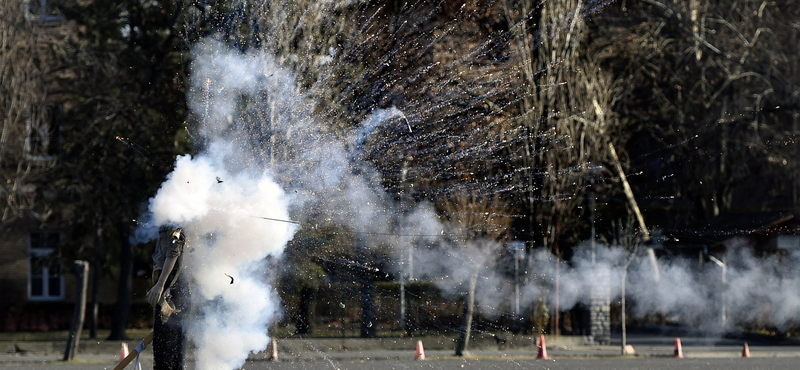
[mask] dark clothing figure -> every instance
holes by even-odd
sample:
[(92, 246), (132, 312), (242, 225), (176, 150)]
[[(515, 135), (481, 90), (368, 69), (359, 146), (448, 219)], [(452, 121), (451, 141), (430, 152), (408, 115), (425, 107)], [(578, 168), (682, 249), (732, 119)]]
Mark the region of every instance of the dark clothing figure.
[(188, 296), (173, 287), (171, 302), (175, 305), (176, 312), (166, 317), (162, 311), (163, 307), (157, 304), (155, 315), (153, 344), (154, 370), (171, 370), (184, 369), (186, 348), (186, 334), (184, 330), (184, 325), (188, 311)]
[(190, 309), (189, 287), (186, 283), (186, 276), (181, 273), (183, 268), (182, 259), (185, 243), (185, 237), (181, 228), (162, 227), (159, 231), (159, 236), (153, 256), (154, 263), (153, 274), (154, 285), (147, 295), (148, 302), (155, 306), (155, 317), (153, 342), (154, 370), (173, 370), (184, 369), (185, 363), (186, 339), (185, 326)]

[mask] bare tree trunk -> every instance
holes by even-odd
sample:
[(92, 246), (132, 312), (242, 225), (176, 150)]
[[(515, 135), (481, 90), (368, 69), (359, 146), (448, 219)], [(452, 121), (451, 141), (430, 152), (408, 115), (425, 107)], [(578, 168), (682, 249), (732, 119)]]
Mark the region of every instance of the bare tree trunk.
[(108, 340), (127, 340), (126, 331), (131, 311), (133, 255), (133, 246), (128, 242), (127, 236), (123, 238), (120, 255), (120, 273), (118, 279), (118, 283), (117, 300), (113, 317), (111, 331)]
[(32, 214), (37, 218), (43, 219), (47, 217), (47, 213), (40, 211), (42, 204), (36, 202), (36, 191), (31, 191), (31, 184), (35, 179), (36, 170), (47, 162), (37, 163), (35, 169), (29, 159), (30, 154), (37, 153), (39, 147), (34, 139), (47, 116), (44, 103), (46, 96), (44, 89), (47, 64), (46, 49), (40, 45), (44, 44), (45, 33), (38, 22), (26, 19), (27, 9), (27, 1), (2, 1), (0, 5), (0, 226), (10, 227), (14, 221)]
[(103, 264), (102, 242), (103, 226), (102, 217), (98, 217), (98, 221), (96, 223), (95, 238), (94, 253), (92, 264), (92, 287), (90, 305), (90, 315), (89, 319), (90, 329), (90, 338), (94, 339), (97, 338), (97, 326), (99, 305), (98, 300), (99, 287), (101, 280), (102, 273), (100, 268)]
[(468, 356), (469, 354), (468, 348), (469, 344), (472, 324), (474, 313), (475, 293), (477, 282), (478, 274), (475, 273), (470, 276), (467, 294), (463, 301), (463, 311), (461, 332), (457, 344), (455, 352), (455, 356)]
[(362, 281), (360, 289), (361, 307), (361, 338), (374, 338), (376, 335), (375, 298), (375, 285), (372, 276), (366, 273), (362, 277)]

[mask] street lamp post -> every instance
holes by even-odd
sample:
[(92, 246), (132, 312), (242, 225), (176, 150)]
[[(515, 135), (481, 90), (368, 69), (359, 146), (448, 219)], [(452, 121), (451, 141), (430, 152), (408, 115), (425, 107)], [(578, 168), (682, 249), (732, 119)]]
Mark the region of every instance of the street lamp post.
[[(411, 246), (409, 243), (408, 260), (408, 264), (402, 268), (399, 274), (400, 275), (399, 288), (399, 322), (398, 322), (400, 331), (406, 331), (406, 322), (407, 318), (405, 293), (406, 277), (407, 275), (410, 281), (410, 271), (412, 259), (412, 253)], [(406, 180), (408, 171), (408, 161), (404, 161), (401, 176), (402, 189), (401, 201), (404, 215), (406, 213), (408, 205)]]

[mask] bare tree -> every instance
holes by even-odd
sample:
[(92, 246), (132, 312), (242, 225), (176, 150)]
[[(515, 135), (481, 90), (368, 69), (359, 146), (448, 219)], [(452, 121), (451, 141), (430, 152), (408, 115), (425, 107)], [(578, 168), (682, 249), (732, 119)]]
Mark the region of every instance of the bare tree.
[[(561, 255), (559, 242), (582, 237), (580, 232), (564, 233), (563, 230), (587, 230), (579, 221), (589, 190), (588, 186), (594, 167), (606, 161), (606, 143), (615, 128), (616, 118), (611, 107), (614, 103), (612, 76), (601, 71), (596, 60), (585, 52), (587, 30), (584, 17), (593, 9), (580, 0), (565, 0), (541, 3), (534, 1), (504, 1), (505, 14), (511, 30), (511, 50), (517, 64), (517, 84), (525, 90), (521, 97), (515, 125), (510, 125), (509, 136), (522, 138), (515, 147), (513, 157), (519, 162), (518, 185), (524, 192), (523, 202), (528, 214), (528, 230), (533, 244), (545, 246), (557, 255)], [(554, 329), (558, 333), (559, 319), (556, 311)], [(616, 140), (624, 141), (626, 136), (619, 136)], [(556, 297), (555, 310), (559, 309)]]
[(42, 23), (29, 13), (26, 2), (20, 1), (7, 1), (0, 4), (0, 198), (0, 227), (9, 227), (14, 222), (26, 219), (46, 221), (51, 212), (37, 191), (37, 179), (41, 177), (42, 170), (53, 165), (52, 157), (47, 157), (51, 136), (55, 133), (48, 123), (57, 110), (47, 109), (46, 79), (48, 72), (47, 56), (48, 32)]
[[(789, 2), (775, 3), (751, 0), (739, 0), (732, 3), (663, 1), (616, 4), (599, 18), (619, 20), (618, 26), (600, 27), (590, 49), (598, 54), (605, 69), (613, 70), (618, 83), (616, 111), (633, 137), (626, 147), (635, 157), (634, 165), (645, 170), (635, 185), (655, 203), (669, 205), (680, 199), (688, 199), (694, 207), (694, 217), (702, 219), (716, 216), (731, 209), (736, 197), (745, 196), (750, 204), (767, 204), (773, 199), (792, 199), (793, 182), (785, 174), (796, 146), (777, 144), (793, 142), (796, 133), (793, 124), (798, 105), (796, 96), (797, 76), (792, 70), (797, 54), (797, 47), (786, 47), (784, 35), (792, 35), (797, 29), (796, 19), (800, 14), (797, 4)], [(749, 181), (763, 175), (783, 177), (787, 180), (770, 182), (767, 189), (764, 181)]]
[[(464, 239), (454, 240), (454, 243), (461, 244), (461, 248), (478, 248), (483, 256), (492, 256), (497, 254), (502, 246), (501, 242), (507, 238), (510, 224), (513, 220), (507, 216), (506, 209), (499, 197), (483, 198), (474, 195), (460, 194), (445, 203), (441, 206), (454, 235), (463, 235)], [(455, 351), (455, 356), (464, 356), (468, 354), (469, 343), (475, 309), (475, 300), (477, 281), (482, 271), (491, 270), (492, 266), (474, 265), (470, 266), (472, 271), (465, 282), (466, 288), (463, 297), (463, 312), (461, 330)]]

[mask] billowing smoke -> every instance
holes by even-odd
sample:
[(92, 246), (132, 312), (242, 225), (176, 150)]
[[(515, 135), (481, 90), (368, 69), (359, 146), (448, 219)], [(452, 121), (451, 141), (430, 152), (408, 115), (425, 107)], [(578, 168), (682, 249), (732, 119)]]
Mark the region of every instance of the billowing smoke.
[(243, 363), (249, 352), (264, 349), (268, 343), (267, 327), (278, 311), (276, 296), (268, 285), (265, 259), (269, 256), (278, 256), (293, 233), (293, 224), (266, 221), (260, 217), (288, 220), (288, 200), (281, 188), (264, 172), (261, 176), (231, 168), (226, 162), (231, 154), (228, 146), (220, 143), (212, 143), (207, 150), (193, 158), (188, 156), (178, 157), (174, 170), (150, 203), (154, 223), (180, 225), (187, 233), (187, 250), (185, 262), (192, 283), (196, 285), (192, 298), (197, 314), (187, 329), (198, 350), (195, 355), (199, 368), (231, 368), (231, 364)]
[[(800, 250), (781, 250), (770, 256), (755, 256), (754, 247), (740, 239), (734, 239), (726, 243), (727, 252), (722, 255), (703, 258), (674, 256), (657, 258), (655, 267), (642, 246), (632, 251), (623, 247), (597, 243), (593, 249), (589, 241), (577, 247), (571, 259), (565, 262), (544, 249), (536, 249), (520, 270), (528, 272), (520, 281), (519, 301), (522, 309), (529, 307), (538, 299), (545, 298), (552, 309), (557, 300), (560, 310), (568, 310), (580, 303), (589, 304), (594, 300), (619, 303), (624, 281), (628, 307), (634, 316), (657, 315), (698, 328), (711, 335), (746, 326), (774, 326), (783, 330), (799, 321), (800, 295), (795, 288), (800, 282)], [(446, 244), (431, 248), (418, 245), (413, 264), (413, 276), (432, 279), (445, 294), (463, 294), (471, 277), (477, 277), (475, 296), (477, 307), (483, 315), (490, 317), (510, 312), (515, 296), (512, 277), (499, 275), (504, 260), (500, 258), (502, 245), (494, 245), (490, 242), (471, 241), (455, 246)]]
[[(267, 257), (279, 257), (298, 226), (290, 222), (290, 207), (298, 198), (287, 194), (274, 175), (275, 166), (263, 148), (265, 135), (259, 135), (259, 131), (266, 129), (242, 118), (242, 101), (268, 88), (271, 95), (281, 98), (273, 101), (276, 115), (287, 121), (309, 119), (304, 115), (307, 105), (296, 91), (291, 77), (262, 57), (240, 55), (219, 44), (211, 43), (198, 45), (193, 70), (193, 83), (190, 101), (192, 112), (200, 118), (200, 125), (194, 138), (203, 145), (198, 155), (179, 157), (171, 174), (150, 202), (150, 227), (165, 224), (179, 225), (186, 230), (188, 251), (185, 264), (196, 289), (192, 299), (196, 312), (188, 329), (191, 340), (197, 348), (195, 355), (198, 369), (235, 369), (243, 364), (249, 353), (263, 350), (268, 344), (267, 328), (280, 311), (277, 296), (270, 286)], [(263, 86), (269, 75), (274, 82), (271, 86)]]
[(374, 169), (358, 161), (360, 147), (372, 131), (384, 121), (402, 116), (397, 109), (378, 110), (345, 140), (337, 139), (312, 114), (314, 104), (299, 91), (292, 75), (278, 66), (269, 54), (261, 52), (241, 53), (213, 40), (206, 40), (195, 47), (192, 68), (192, 85), (189, 101), (192, 114), (199, 118), (200, 126), (190, 134), (202, 147), (197, 155), (178, 157), (174, 170), (150, 202), (148, 214), (142, 217), (148, 226), (136, 232), (140, 239), (160, 225), (169, 224), (182, 226), (189, 237), (188, 272), (198, 288), (193, 300), (197, 314), (190, 327), (190, 337), (196, 348), (197, 369), (234, 369), (242, 365), (249, 353), (263, 350), (268, 345), (267, 328), (279, 311), (277, 296), (270, 287), (266, 258), (279, 256), (308, 213), (320, 219), (355, 229), (381, 232), (392, 224), (393, 208), (391, 199), (381, 190), (379, 177)]

